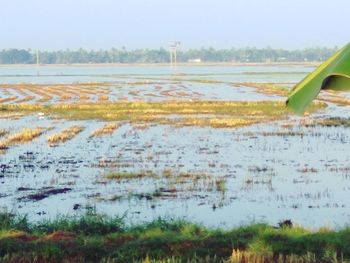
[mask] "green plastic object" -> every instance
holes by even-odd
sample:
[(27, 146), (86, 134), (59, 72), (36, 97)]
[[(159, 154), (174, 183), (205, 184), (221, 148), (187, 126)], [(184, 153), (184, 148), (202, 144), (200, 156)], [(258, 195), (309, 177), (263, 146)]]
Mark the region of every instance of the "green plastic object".
[(298, 114), (303, 114), (307, 108), (317, 96), (321, 89), (325, 89), (342, 91), (346, 91), (350, 90), (350, 43), (338, 51), (304, 79), (293, 88), (289, 95), (286, 103), (288, 107)]

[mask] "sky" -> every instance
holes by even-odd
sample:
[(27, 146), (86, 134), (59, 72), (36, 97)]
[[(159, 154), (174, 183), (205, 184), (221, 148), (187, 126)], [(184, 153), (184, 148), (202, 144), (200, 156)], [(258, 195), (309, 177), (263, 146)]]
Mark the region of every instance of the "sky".
[(183, 49), (206, 47), (223, 48), (256, 47), (260, 48), (269, 46), (275, 48), (296, 49), (319, 46), (332, 47), (345, 45), (350, 39), (349, 27), (350, 23), (350, 0), (201, 0), (176, 0), (172, 1), (164, 0), (0, 0), (0, 49), (15, 48), (27, 48), (44, 50), (71, 49), (108, 49), (114, 47), (119, 48), (123, 46), (129, 49), (140, 48), (167, 48), (173, 41), (180, 41)]

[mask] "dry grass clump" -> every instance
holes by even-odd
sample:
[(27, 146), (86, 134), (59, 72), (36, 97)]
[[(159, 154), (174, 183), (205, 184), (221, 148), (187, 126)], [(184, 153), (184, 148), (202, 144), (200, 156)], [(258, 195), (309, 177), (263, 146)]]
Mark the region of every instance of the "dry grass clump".
[(148, 177), (154, 177), (158, 176), (154, 173), (150, 171), (141, 171), (139, 172), (109, 172), (103, 175), (106, 178), (112, 180), (113, 180), (132, 179)]
[(188, 118), (178, 121), (177, 126), (207, 126), (215, 128), (230, 128), (246, 126), (257, 123), (259, 122), (259, 118), (241, 118), (237, 117), (231, 118), (230, 117), (226, 118), (225, 117), (223, 118), (201, 118), (203, 119), (195, 118)]
[(247, 82), (243, 83), (238, 83), (237, 86), (245, 87), (249, 87), (254, 88), (259, 92), (265, 94), (270, 95), (287, 96), (289, 92), (289, 88), (285, 86), (276, 85), (275, 83), (258, 83)]
[(15, 103), (23, 103), (31, 101), (35, 99), (35, 96), (27, 96), (23, 97), (23, 98), (16, 101)]
[(2, 137), (8, 134), (8, 131), (4, 129), (0, 129), (0, 137)]
[[(260, 252), (242, 251), (234, 249), (230, 258), (226, 263), (269, 263), (267, 262), (281, 263), (285, 262), (292, 263), (313, 263), (320, 262), (320, 260), (316, 258), (315, 254), (309, 253), (303, 256), (291, 254), (292, 255), (285, 255), (281, 254), (279, 255), (275, 255), (271, 252)], [(334, 262), (342, 262), (344, 261), (339, 261), (335, 258)]]
[(91, 137), (98, 137), (106, 135), (111, 135), (119, 126), (118, 124), (114, 123), (107, 123), (101, 128), (94, 130), (90, 136)]
[(167, 184), (173, 191), (180, 192), (190, 192), (199, 191), (204, 192), (202, 191), (212, 192), (216, 191), (218, 192), (225, 193), (226, 187), (226, 178), (222, 177), (214, 176), (210, 174), (198, 172), (182, 172), (178, 173), (175, 171), (168, 170), (164, 170), (163, 177), (167, 179)]
[(4, 150), (8, 149), (9, 146), (6, 140), (2, 140), (1, 142), (0, 140), (0, 150)]
[(109, 96), (105, 95), (99, 95), (98, 97), (98, 101), (101, 102), (107, 102), (109, 100)]
[(325, 95), (324, 93), (322, 96), (321, 94), (318, 98), (319, 101), (334, 103), (338, 105), (343, 106), (350, 105), (350, 100), (341, 96), (342, 95), (329, 94)]
[(1, 98), (0, 99), (0, 103), (4, 103), (13, 101), (17, 99), (17, 96), (9, 96), (11, 97)]
[[(19, 112), (29, 114), (40, 111), (48, 115), (55, 115), (66, 119), (83, 120), (87, 120), (92, 119), (110, 121), (129, 121), (133, 123), (149, 123), (174, 124), (180, 126), (209, 126), (217, 128), (244, 126), (262, 122), (284, 119), (288, 117), (291, 113), (285, 106), (284, 101), (261, 101), (257, 102), (235, 101), (195, 101), (191, 102), (183, 101), (151, 102), (134, 102), (100, 103), (72, 104), (40, 105), (1, 105), (0, 109), (4, 112)], [(309, 113), (326, 107), (326, 103), (315, 103), (309, 109)]]
[(331, 117), (327, 118), (309, 118), (300, 120), (298, 124), (301, 126), (309, 128), (309, 127), (313, 128), (318, 126), (321, 127), (334, 127), (334, 128), (338, 127), (349, 128), (350, 126), (350, 120), (349, 118), (339, 117)]
[(39, 128), (34, 129), (28, 128), (24, 128), (24, 129), (17, 133), (11, 135), (6, 139), (8, 140), (15, 143), (20, 143), (30, 141), (37, 137), (41, 135), (43, 131), (43, 129)]
[(58, 133), (49, 136), (47, 140), (50, 145), (54, 145), (58, 143), (62, 143), (73, 138), (74, 137), (84, 129), (84, 127), (75, 125), (71, 127), (63, 130)]
[(35, 138), (39, 136), (43, 133), (43, 129), (41, 128), (32, 129), (30, 128), (25, 128), (20, 131), (20, 132), (9, 135), (8, 137), (1, 141), (0, 142), (0, 149), (6, 149), (10, 146), (15, 144), (19, 144), (32, 141)]
[(8, 119), (17, 120), (21, 118), (22, 116), (23, 118), (23, 114), (18, 112), (1, 112), (0, 110), (0, 119)]
[[(0, 98), (0, 103), (13, 102), (17, 104), (31, 101), (35, 101), (38, 103), (46, 103), (53, 100), (62, 102), (69, 101), (76, 98), (79, 102), (91, 100), (90, 95), (94, 95), (98, 96), (98, 100), (104, 101), (104, 102), (108, 101), (109, 97), (105, 95), (109, 94), (109, 90), (106, 83), (97, 83), (92, 85), (91, 83), (57, 84), (34, 84), (26, 83), (24, 84), (0, 84), (0, 89), (9, 97)], [(19, 96), (16, 95), (19, 93)]]

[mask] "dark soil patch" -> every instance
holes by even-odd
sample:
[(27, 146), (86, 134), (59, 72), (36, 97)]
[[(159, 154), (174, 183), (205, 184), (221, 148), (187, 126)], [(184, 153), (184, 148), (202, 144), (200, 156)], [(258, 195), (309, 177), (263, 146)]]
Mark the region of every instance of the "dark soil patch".
[(29, 196), (22, 197), (17, 199), (20, 201), (26, 200), (29, 201), (39, 201), (44, 199), (50, 196), (64, 193), (68, 192), (72, 190), (72, 188), (56, 188), (54, 189), (43, 190), (37, 193), (28, 195)]

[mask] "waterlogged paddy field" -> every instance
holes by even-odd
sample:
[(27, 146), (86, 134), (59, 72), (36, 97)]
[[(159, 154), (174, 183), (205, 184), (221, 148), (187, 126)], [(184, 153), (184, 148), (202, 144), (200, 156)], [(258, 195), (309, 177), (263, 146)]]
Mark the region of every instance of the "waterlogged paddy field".
[[(350, 139), (348, 100), (341, 93), (321, 94), (322, 104), (317, 104), (305, 117), (298, 117), (284, 109), (283, 102), (290, 87), (305, 76), (313, 68), (298, 66), (252, 67), (181, 67), (174, 72), (167, 67), (50, 67), (0, 68), (0, 98), (2, 105), (0, 117), (0, 208), (27, 215), (34, 220), (54, 217), (58, 214), (81, 214), (91, 209), (111, 215), (125, 215), (131, 223), (149, 221), (160, 216), (180, 218), (203, 223), (209, 226), (232, 226), (254, 222), (265, 222), (276, 225), (281, 220), (290, 219), (295, 223), (311, 227), (330, 226), (344, 226), (350, 222), (350, 153), (348, 146)], [(116, 109), (107, 110), (116, 102), (134, 110), (129, 115)], [(81, 110), (96, 104), (107, 109), (92, 113)], [(166, 106), (173, 107), (174, 113), (166, 112)], [(245, 112), (242, 107), (251, 109)]]

